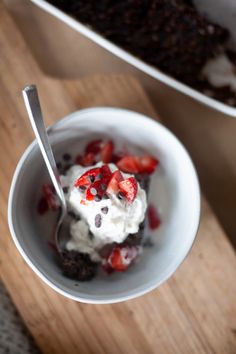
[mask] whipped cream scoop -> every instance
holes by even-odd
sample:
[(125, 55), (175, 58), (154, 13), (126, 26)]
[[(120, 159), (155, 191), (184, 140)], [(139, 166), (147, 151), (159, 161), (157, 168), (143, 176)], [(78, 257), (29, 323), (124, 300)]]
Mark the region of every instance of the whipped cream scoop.
[[(129, 234), (134, 234), (138, 232), (140, 223), (144, 220), (147, 207), (147, 201), (146, 192), (138, 185), (137, 195), (131, 204), (121, 199), (115, 194), (110, 194), (108, 199), (101, 199), (100, 201), (92, 200), (85, 203), (81, 203), (84, 199), (84, 191), (74, 186), (76, 180), (86, 172), (92, 168), (100, 167), (103, 164), (100, 162), (95, 165), (88, 167), (83, 167), (79, 165), (75, 165), (70, 168), (65, 175), (61, 175), (61, 181), (63, 186), (69, 188), (66, 197), (68, 208), (81, 217), (79, 221), (72, 221), (70, 229), (72, 239), (67, 242), (67, 250), (75, 250), (90, 254), (92, 259), (95, 260), (99, 258), (96, 250), (107, 244), (115, 242), (122, 243)], [(114, 164), (108, 164), (112, 173), (119, 168)], [(122, 173), (124, 179), (134, 176), (130, 174)]]

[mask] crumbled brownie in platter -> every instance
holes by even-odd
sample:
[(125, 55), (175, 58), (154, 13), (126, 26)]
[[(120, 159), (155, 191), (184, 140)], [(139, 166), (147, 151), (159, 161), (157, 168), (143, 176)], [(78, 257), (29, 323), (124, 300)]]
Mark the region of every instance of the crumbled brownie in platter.
[(113, 42), (128, 50), (145, 61), (155, 66), (178, 79), (188, 84), (192, 84), (192, 78), (196, 78), (199, 74), (204, 63), (210, 58), (215, 56), (222, 48), (229, 36), (228, 31), (220, 26), (208, 21), (203, 15), (199, 14), (191, 0), (119, 0), (115, 1), (111, 0), (102, 0), (95, 2), (92, 0), (68, 1), (64, 0), (50, 0), (51, 3), (75, 17), (83, 23), (89, 25)]
[(207, 80), (203, 79), (198, 79), (200, 80), (196, 80), (194, 87), (211, 98), (213, 98), (233, 107), (236, 107), (236, 96), (235, 91), (234, 91), (228, 86), (217, 87), (213, 87)]
[(90, 280), (96, 275), (97, 267), (97, 263), (91, 261), (89, 255), (72, 250), (73, 251), (64, 251), (61, 255), (61, 262), (63, 270), (63, 274), (66, 276), (75, 280), (84, 281)]

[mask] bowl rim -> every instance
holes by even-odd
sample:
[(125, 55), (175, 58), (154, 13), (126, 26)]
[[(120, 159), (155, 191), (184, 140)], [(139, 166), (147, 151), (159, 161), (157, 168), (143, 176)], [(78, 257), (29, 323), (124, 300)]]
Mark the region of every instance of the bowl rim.
[(184, 83), (170, 76), (156, 67), (149, 64), (117, 45), (110, 41), (100, 34), (86, 26), (79, 21), (45, 0), (30, 0), (34, 5), (65, 23), (70, 27), (95, 43), (126, 62), (153, 78), (156, 79), (174, 89), (219, 112), (226, 114), (232, 118), (236, 118), (236, 108), (232, 107), (229, 105), (206, 95)]
[(20, 238), (15, 231), (13, 217), (14, 212), (13, 207), (14, 192), (16, 184), (17, 184), (18, 176), (28, 156), (37, 144), (36, 139), (26, 148), (17, 164), (12, 180), (8, 200), (8, 222), (11, 235), (16, 246), (22, 257), (33, 271), (49, 286), (57, 292), (66, 297), (79, 302), (93, 304), (108, 304), (121, 302), (136, 298), (145, 294), (155, 289), (171, 277), (187, 257), (193, 246), (199, 228), (201, 208), (201, 198), (199, 182), (196, 170), (189, 153), (179, 139), (167, 128), (159, 122), (143, 114), (131, 110), (113, 107), (100, 106), (100, 107), (89, 108), (75, 111), (67, 115), (48, 127), (47, 130), (49, 132), (63, 124), (74, 117), (90, 113), (93, 114), (99, 111), (102, 112), (106, 111), (107, 113), (116, 111), (122, 113), (135, 115), (135, 117), (146, 121), (147, 124), (157, 125), (162, 129), (170, 134), (182, 148), (188, 158), (192, 172), (192, 176), (194, 184), (195, 196), (195, 208), (194, 231), (192, 236), (189, 241), (188, 247), (186, 248), (185, 253), (181, 261), (176, 264), (175, 268), (172, 268), (164, 278), (157, 282), (133, 293), (109, 299), (88, 299), (79, 295), (77, 296), (73, 295), (56, 285), (49, 279), (45, 273), (40, 271), (28, 255), (21, 245)]

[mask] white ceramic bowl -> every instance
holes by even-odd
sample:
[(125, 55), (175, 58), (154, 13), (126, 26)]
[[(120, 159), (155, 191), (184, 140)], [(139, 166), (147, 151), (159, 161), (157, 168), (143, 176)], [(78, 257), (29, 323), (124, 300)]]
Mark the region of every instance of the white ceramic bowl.
[(60, 293), (72, 299), (88, 303), (112, 303), (127, 300), (141, 295), (159, 286), (173, 274), (185, 258), (191, 247), (197, 232), (200, 214), (200, 196), (198, 180), (194, 167), (188, 154), (183, 146), (173, 134), (160, 124), (138, 113), (120, 109), (101, 107), (74, 112), (49, 128), (50, 141), (57, 159), (65, 152), (74, 153), (82, 148), (86, 141), (98, 136), (108, 135), (116, 141), (118, 139), (146, 150), (150, 154), (155, 156), (161, 161), (158, 171), (151, 184), (150, 197), (152, 202), (158, 206), (162, 217), (162, 226), (152, 235), (155, 242), (153, 247), (146, 248), (140, 260), (127, 271), (123, 273), (118, 272), (108, 276), (102, 273), (90, 282), (77, 282), (63, 276), (60, 268), (55, 261), (53, 253), (48, 246), (48, 241), (56, 215), (50, 213), (45, 216), (38, 215), (36, 208), (42, 183), (49, 178), (36, 141), (28, 147), (19, 162), (14, 175), (9, 196), (8, 215), (10, 229), (14, 242), (27, 263), (43, 281)]

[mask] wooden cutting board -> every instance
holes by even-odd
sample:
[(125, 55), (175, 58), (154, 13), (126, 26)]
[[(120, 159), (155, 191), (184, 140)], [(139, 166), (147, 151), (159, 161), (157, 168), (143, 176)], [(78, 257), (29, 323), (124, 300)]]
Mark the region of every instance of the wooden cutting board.
[(34, 138), (27, 119), (21, 95), (21, 88), (28, 83), (35, 83), (39, 86), (40, 95), (47, 124), (51, 124), (68, 113), (78, 108), (103, 105), (117, 106), (136, 110), (158, 119), (155, 112), (142, 88), (136, 80), (130, 77), (118, 76), (105, 76), (87, 77), (80, 81), (59, 81), (45, 77), (40, 71), (33, 57), (4, 7), (0, 5), (0, 149), (0, 178), (1, 198), (0, 274), (15, 304), (42, 351), (49, 354), (98, 353), (114, 354), (119, 353), (171, 353), (175, 354), (226, 353), (231, 354), (236, 353), (236, 263), (235, 254), (206, 200), (202, 196), (202, 216), (198, 237), (188, 258), (169, 281), (156, 290), (140, 298), (123, 303), (111, 305), (90, 305), (77, 303), (61, 296), (48, 287), (33, 273), (20, 256), (11, 239), (7, 224), (7, 200), (11, 180), (17, 161), (26, 147)]

